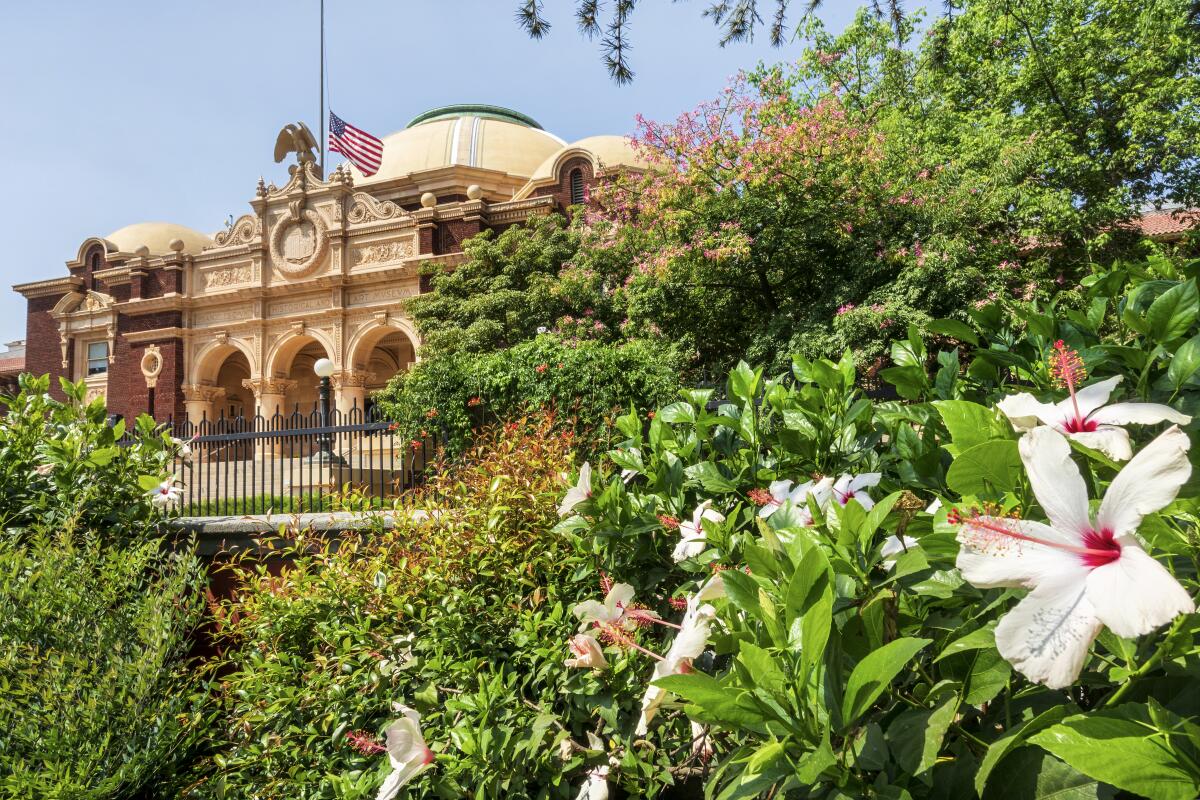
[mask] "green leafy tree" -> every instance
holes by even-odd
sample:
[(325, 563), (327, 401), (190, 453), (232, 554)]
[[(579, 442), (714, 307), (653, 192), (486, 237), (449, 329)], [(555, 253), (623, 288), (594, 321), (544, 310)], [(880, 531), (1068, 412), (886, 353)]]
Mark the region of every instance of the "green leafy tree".
[(422, 337), (422, 354), (426, 359), (457, 352), (484, 353), (511, 346), (536, 336), (539, 328), (552, 329), (563, 318), (590, 317), (610, 328), (616, 314), (595, 273), (571, 269), (570, 263), (579, 250), (579, 235), (559, 214), (532, 220), (526, 225), (512, 226), (496, 236), (489, 230), (471, 239), (464, 245), (465, 263), (433, 274), (430, 292), (409, 300), (407, 306)]

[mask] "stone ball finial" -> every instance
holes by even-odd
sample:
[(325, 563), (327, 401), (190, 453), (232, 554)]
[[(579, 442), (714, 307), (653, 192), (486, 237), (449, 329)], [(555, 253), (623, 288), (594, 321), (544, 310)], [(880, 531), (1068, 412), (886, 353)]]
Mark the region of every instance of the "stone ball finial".
[(473, 201), (477, 201), (481, 199), (483, 195), (481, 187), (475, 183), (467, 187), (466, 193), (468, 198)]
[(147, 258), (150, 254), (149, 248), (145, 245), (142, 245), (135, 250), (135, 255), (141, 258)]
[(426, 208), (434, 208), (437, 204), (437, 196), (431, 192), (426, 192), (421, 197), (420, 201), (422, 206)]
[(177, 238), (171, 240), (168, 244), (169, 249), (177, 253), (183, 251), (185, 245), (182, 239)]

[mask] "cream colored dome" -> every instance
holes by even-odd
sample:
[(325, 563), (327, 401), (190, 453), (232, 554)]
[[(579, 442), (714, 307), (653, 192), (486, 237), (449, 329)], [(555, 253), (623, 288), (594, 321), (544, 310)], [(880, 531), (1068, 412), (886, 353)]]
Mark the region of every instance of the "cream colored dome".
[(151, 255), (162, 255), (172, 252), (170, 243), (177, 239), (184, 243), (183, 251), (192, 254), (198, 253), (205, 247), (213, 244), (213, 240), (205, 234), (185, 226), (163, 222), (143, 222), (126, 226), (104, 237), (105, 240), (115, 246), (119, 252), (133, 253), (141, 246), (147, 247)]
[(622, 166), (645, 170), (649, 168), (649, 163), (638, 154), (627, 137), (612, 135), (601, 135), (584, 138), (562, 148), (540, 164), (530, 177), (532, 181), (553, 179), (558, 165), (574, 154), (589, 154), (596, 166), (606, 168)]
[(469, 166), (527, 177), (548, 157), (563, 147), (564, 141), (540, 128), (535, 121), (516, 112), (492, 106), (462, 105), (433, 110), (417, 117), (405, 129), (383, 137), (383, 158), (379, 171), (368, 178), (351, 166), (355, 184), (375, 183), (418, 172), (456, 165)]

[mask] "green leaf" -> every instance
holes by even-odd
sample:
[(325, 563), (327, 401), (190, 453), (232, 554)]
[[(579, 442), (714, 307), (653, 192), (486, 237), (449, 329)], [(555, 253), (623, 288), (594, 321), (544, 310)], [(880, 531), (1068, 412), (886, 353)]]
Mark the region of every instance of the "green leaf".
[(1082, 774), (1053, 756), (1037, 748), (1023, 746), (1007, 760), (1002, 780), (995, 781), (982, 796), (984, 800), (1095, 800), (1102, 797), (1109, 799), (1113, 796), (1111, 792), (1100, 793), (1100, 786), (1097, 781)]
[(947, 471), (946, 482), (950, 488), (961, 495), (991, 496), (1014, 489), (1020, 481), (1023, 471), (1016, 440), (993, 440), (978, 444), (960, 453)]
[(963, 698), (966, 703), (976, 706), (980, 706), (996, 697), (1007, 685), (1012, 673), (1012, 665), (994, 649), (980, 649), (976, 653), (965, 684)]
[(159, 487), (166, 478), (150, 475), (139, 475), (137, 479), (140, 488), (148, 492)]
[(722, 475), (716, 463), (709, 461), (703, 461), (688, 467), (684, 472), (689, 481), (699, 482), (706, 491), (719, 494), (734, 492), (738, 485)]
[(677, 695), (698, 708), (708, 717), (733, 725), (755, 726), (761, 724), (763, 715), (737, 701), (738, 694), (731, 691), (714, 678), (702, 672), (694, 672), (684, 675), (672, 675), (657, 679), (652, 683), (656, 686)]
[(1155, 299), (1146, 312), (1147, 334), (1158, 343), (1170, 342), (1186, 334), (1196, 323), (1200, 308), (1200, 296), (1194, 279), (1176, 285)]
[(722, 574), (723, 583), (728, 597), (740, 609), (758, 620), (762, 620), (762, 609), (759, 599), (759, 587), (752, 577), (731, 569)]
[(909, 709), (898, 716), (889, 726), (886, 735), (889, 747), (898, 764), (910, 775), (919, 776), (934, 766), (947, 730), (952, 722), (957, 708), (957, 696), (951, 695), (935, 709)]
[(796, 619), (800, 620), (800, 642), (803, 675), (808, 676), (822, 658), (831, 631), (834, 596), (831, 578), (831, 568), (824, 552), (820, 547), (812, 546), (806, 552), (788, 585), (785, 603), (785, 625), (790, 631)]
[(871, 705), (918, 652), (932, 642), (928, 639), (912, 638), (901, 638), (871, 652), (856, 665), (848, 680), (842, 707), (843, 729), (847, 728), (868, 710)]
[(746, 402), (751, 402), (756, 394), (761, 372), (750, 368), (744, 361), (740, 361), (736, 367), (729, 373), (728, 386), (729, 394)]
[(1200, 368), (1200, 333), (1185, 342), (1177, 348), (1170, 362), (1167, 373), (1168, 379), (1173, 387), (1178, 391)]
[(990, 774), (1005, 756), (1023, 745), (1028, 737), (1058, 722), (1074, 710), (1065, 704), (1053, 707), (1032, 719), (1022, 727), (1008, 734), (990, 745), (975, 776), (975, 789), (982, 797)]
[(673, 402), (662, 408), (656, 413), (656, 417), (667, 423), (694, 423), (696, 420), (696, 410), (691, 404), (684, 402)]
[(939, 333), (970, 344), (974, 346), (979, 346), (979, 340), (974, 330), (964, 322), (950, 319), (938, 319), (929, 323), (927, 327), (932, 332)]
[(1120, 709), (1074, 715), (1032, 736), (1029, 741), (1047, 750), (1080, 772), (1121, 789), (1158, 800), (1194, 800), (1200, 792), (1200, 776), (1180, 756), (1178, 751), (1164, 735), (1152, 735), (1155, 731), (1148, 726), (1123, 716)]
[(1006, 419), (1002, 419), (996, 410), (969, 401), (949, 400), (933, 402), (943, 420), (959, 453), (979, 444), (992, 440), (1012, 439), (1013, 434), (1012, 426)]
[(971, 632), (955, 640), (942, 649), (933, 662), (936, 663), (949, 656), (975, 649), (995, 647), (995, 620), (986, 626)]

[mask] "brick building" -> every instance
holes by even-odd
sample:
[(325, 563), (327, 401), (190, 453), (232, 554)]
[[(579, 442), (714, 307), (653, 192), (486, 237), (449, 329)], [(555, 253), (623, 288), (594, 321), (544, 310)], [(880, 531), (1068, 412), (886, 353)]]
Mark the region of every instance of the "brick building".
[(414, 362), (419, 341), (402, 302), (423, 289), (420, 274), (426, 266), (460, 264), (464, 240), (485, 229), (497, 229), (583, 201), (589, 185), (615, 171), (645, 167), (624, 138), (598, 135), (568, 145), (522, 114), (501, 108), (474, 105), (439, 108), (416, 117), (405, 129), (385, 137), (382, 167), (369, 179), (346, 163), (322, 177), (312, 162), (294, 164), (284, 187), (259, 182), (249, 212), (212, 236), (171, 223), (144, 222), (83, 241), (62, 276), (13, 287), (28, 300), (25, 370), (87, 381), (91, 396), (105, 396), (110, 412), (130, 417), (146, 411), (159, 419), (311, 410), (318, 389), (311, 365), (328, 356), (337, 368), (332, 380), (337, 408), (363, 407), (368, 394)]

